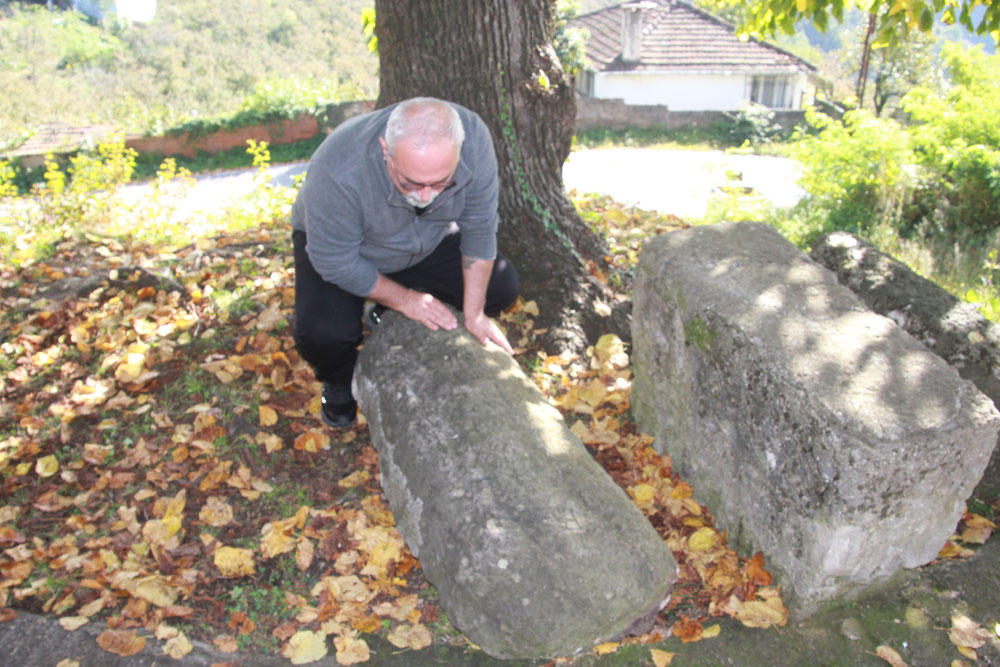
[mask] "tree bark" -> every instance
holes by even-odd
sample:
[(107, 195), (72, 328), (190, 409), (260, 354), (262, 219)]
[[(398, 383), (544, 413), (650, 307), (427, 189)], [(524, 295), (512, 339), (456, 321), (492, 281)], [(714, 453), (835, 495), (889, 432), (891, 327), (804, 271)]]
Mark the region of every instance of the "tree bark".
[(856, 93), (858, 100), (858, 109), (863, 109), (863, 102), (867, 80), (872, 46), (872, 37), (875, 31), (877, 18), (875, 13), (869, 13), (866, 31), (864, 36), (862, 56), (856, 88)]
[(562, 69), (551, 43), (554, 0), (376, 0), (376, 25), (380, 62), (380, 94), (376, 105), (382, 107), (413, 96), (426, 95), (454, 101), (478, 113), (490, 128), (497, 154), (500, 178), (500, 250), (513, 261), (521, 277), (522, 297), (538, 302), (541, 313), (536, 326), (549, 329), (547, 344), (564, 350), (581, 346), (607, 330), (627, 337), (628, 318), (624, 308), (617, 308), (611, 318), (602, 318), (593, 312), (595, 298), (616, 305), (604, 284), (592, 276), (590, 270), (605, 263), (606, 244), (583, 223), (565, 194), (561, 168), (569, 153), (575, 120), (575, 103), (572, 82)]

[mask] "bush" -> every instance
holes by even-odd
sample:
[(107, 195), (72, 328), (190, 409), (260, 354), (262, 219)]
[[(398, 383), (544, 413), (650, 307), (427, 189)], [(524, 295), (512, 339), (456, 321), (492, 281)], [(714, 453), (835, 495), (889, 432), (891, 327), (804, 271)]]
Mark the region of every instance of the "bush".
[(844, 115), (842, 123), (809, 109), (806, 120), (820, 133), (800, 137), (792, 152), (802, 166), (803, 174), (800, 183), (808, 193), (809, 205), (824, 212), (825, 221), (817, 232), (839, 229), (862, 232), (881, 222), (896, 225), (901, 218), (904, 207), (911, 200), (914, 188), (908, 132), (895, 120), (878, 118), (863, 110), (851, 111)]
[(1000, 57), (986, 55), (976, 49), (965, 49), (956, 45), (946, 45), (944, 51), (952, 86), (944, 95), (923, 87), (910, 92), (902, 102), (914, 123), (912, 132), (915, 157), (929, 186), (922, 191), (925, 214), (934, 218), (941, 230), (955, 236), (988, 232), (1000, 228), (1000, 116), (994, 111), (1000, 108)]
[(726, 130), (727, 137), (731, 145), (738, 146), (748, 145), (753, 146), (758, 146), (769, 142), (782, 131), (782, 127), (774, 122), (775, 111), (765, 106), (751, 102), (744, 102), (738, 112), (726, 114), (731, 121)]

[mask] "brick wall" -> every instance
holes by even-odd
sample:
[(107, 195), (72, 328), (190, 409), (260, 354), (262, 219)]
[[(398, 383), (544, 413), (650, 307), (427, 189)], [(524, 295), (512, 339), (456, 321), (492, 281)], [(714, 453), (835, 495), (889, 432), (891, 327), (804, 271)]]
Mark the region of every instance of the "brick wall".
[(211, 134), (192, 137), (187, 133), (176, 136), (146, 137), (133, 136), (126, 139), (126, 146), (140, 153), (157, 153), (165, 156), (178, 155), (194, 157), (198, 151), (212, 154), (238, 147), (246, 147), (248, 139), (264, 141), (270, 144), (291, 143), (311, 138), (319, 132), (320, 128), (316, 117), (311, 114), (302, 114), (296, 118), (272, 123), (248, 126), (229, 130), (221, 130)]

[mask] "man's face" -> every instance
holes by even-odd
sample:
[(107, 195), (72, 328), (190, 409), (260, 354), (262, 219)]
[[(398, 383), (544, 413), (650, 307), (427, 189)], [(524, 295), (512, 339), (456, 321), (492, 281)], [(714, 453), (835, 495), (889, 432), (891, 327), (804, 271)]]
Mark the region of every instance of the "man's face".
[(410, 142), (403, 139), (396, 143), (394, 156), (388, 153), (384, 139), (380, 139), (388, 173), (395, 187), (401, 192), (408, 203), (416, 207), (426, 207), (443, 191), (454, 185), (453, 179), (459, 159), (459, 150), (452, 142), (442, 142), (426, 145), (418, 149)]

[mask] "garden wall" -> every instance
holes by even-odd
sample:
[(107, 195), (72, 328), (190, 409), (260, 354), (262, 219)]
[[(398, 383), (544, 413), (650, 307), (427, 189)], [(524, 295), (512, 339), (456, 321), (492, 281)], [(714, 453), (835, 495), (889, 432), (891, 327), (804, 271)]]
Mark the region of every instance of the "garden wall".
[[(627, 105), (620, 99), (577, 98), (576, 131), (599, 129), (620, 130), (629, 128), (648, 129), (665, 129), (670, 130), (689, 127), (700, 128), (707, 128), (715, 121), (728, 119), (725, 111), (670, 111), (666, 105)], [(774, 122), (787, 130), (804, 121), (804, 112), (800, 110), (776, 111)]]
[(293, 119), (287, 119), (265, 124), (257, 124), (228, 130), (224, 129), (208, 134), (192, 136), (188, 131), (178, 135), (158, 136), (132, 136), (126, 138), (126, 146), (140, 153), (153, 153), (166, 156), (181, 155), (188, 157), (195, 157), (199, 151), (211, 154), (225, 151), (237, 147), (246, 147), (248, 140), (264, 141), (270, 144), (291, 143), (311, 138), (319, 132), (319, 125), (316, 116), (304, 113)]
[[(245, 146), (248, 139), (275, 144), (290, 143), (311, 138), (320, 132), (327, 133), (346, 119), (373, 109), (376, 102), (368, 100), (331, 104), (318, 116), (302, 114), (292, 119), (193, 136), (189, 133), (167, 136), (126, 136), (126, 146), (140, 153), (194, 157), (199, 151), (210, 154)], [(715, 121), (727, 119), (726, 113), (719, 111), (671, 111), (664, 105), (627, 105), (620, 99), (577, 98), (576, 131), (599, 129), (620, 130), (628, 128), (670, 130), (688, 127), (707, 128)], [(111, 127), (72, 128), (58, 124), (50, 124), (43, 127), (23, 145), (2, 157), (19, 159), (24, 167), (34, 167), (43, 164), (45, 155), (72, 153), (83, 148), (92, 148), (113, 135)], [(777, 111), (773, 121), (787, 130), (804, 121), (804, 111)]]

